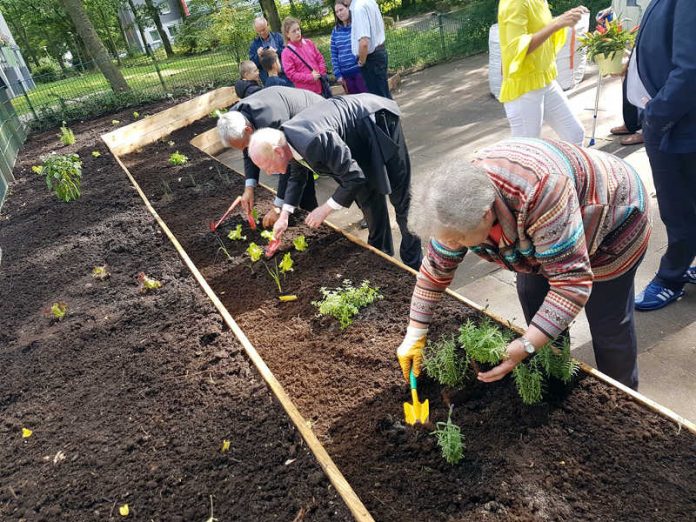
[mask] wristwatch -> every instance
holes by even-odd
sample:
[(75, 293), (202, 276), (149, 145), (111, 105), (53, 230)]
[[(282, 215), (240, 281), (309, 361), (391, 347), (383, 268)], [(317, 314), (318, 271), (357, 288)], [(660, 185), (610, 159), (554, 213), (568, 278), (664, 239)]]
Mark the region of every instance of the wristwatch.
[(530, 355), (535, 353), (536, 349), (534, 345), (526, 338), (523, 336), (518, 339), (523, 345), (525, 352)]

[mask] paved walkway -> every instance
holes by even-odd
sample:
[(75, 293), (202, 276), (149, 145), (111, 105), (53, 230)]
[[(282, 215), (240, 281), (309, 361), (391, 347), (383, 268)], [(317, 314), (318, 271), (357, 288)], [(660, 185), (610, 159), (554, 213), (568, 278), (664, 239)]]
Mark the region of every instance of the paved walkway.
[[(509, 136), (509, 132), (502, 105), (489, 94), (487, 74), (487, 55), (480, 55), (447, 64), (439, 65), (405, 77), (400, 92), (394, 96), (404, 112), (404, 125), (412, 160), (414, 178), (425, 176), (444, 163), (464, 162), (477, 150)], [(691, 420), (696, 421), (696, 287), (690, 287), (682, 301), (661, 311), (637, 314), (641, 392)], [(452, 288), (482, 305), (488, 305), (493, 312), (519, 325), (524, 325), (523, 315), (516, 297), (514, 275), (470, 254), (459, 269)], [(609, 127), (621, 124), (621, 87), (619, 79), (603, 80), (595, 147), (617, 154), (635, 167), (653, 196), (654, 189), (646, 154), (642, 147), (623, 147), (609, 134)], [(654, 230), (647, 255), (637, 273), (636, 286), (639, 290), (652, 278), (666, 245), (666, 236), (654, 198)], [(568, 95), (590, 138), (597, 76), (595, 68), (590, 68), (581, 84)], [(572, 346), (575, 357), (594, 365), (588, 325), (583, 314), (571, 327)], [(357, 230), (360, 213), (356, 207), (332, 214), (330, 221), (366, 238), (366, 232)], [(241, 169), (240, 154), (226, 151), (220, 158), (235, 169)], [(321, 202), (333, 192), (332, 181), (322, 178), (318, 191)], [(398, 227), (394, 232), (398, 251)], [(548, 128), (544, 135), (555, 136)]]

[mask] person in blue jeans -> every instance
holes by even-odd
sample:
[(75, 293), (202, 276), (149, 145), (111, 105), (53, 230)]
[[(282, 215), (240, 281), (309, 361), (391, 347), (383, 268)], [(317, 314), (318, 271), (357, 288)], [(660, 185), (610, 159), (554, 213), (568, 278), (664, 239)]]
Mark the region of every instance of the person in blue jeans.
[(293, 83), (285, 76), (281, 76), (281, 65), (277, 53), (271, 49), (265, 49), (260, 56), (260, 60), (263, 70), (267, 73), (267, 78), (264, 84), (264, 87), (278, 86), (287, 87), (295, 87)]
[(351, 27), (351, 14), (349, 9), (345, 4), (345, 0), (337, 0), (334, 7), (334, 12), (336, 23), (331, 35), (330, 48), (333, 71), (336, 81), (342, 84), (346, 94), (356, 94), (368, 92), (357, 58), (352, 52)]
[(653, 0), (644, 15), (633, 54), (629, 63), (627, 82), (628, 101), (643, 109), (643, 133), (646, 150), (651, 166), (661, 218), (666, 227), (668, 244), (655, 277), (635, 299), (635, 309), (647, 311), (660, 309), (678, 300), (683, 294), (686, 283), (696, 284), (696, 266), (691, 266), (696, 255), (696, 97), (694, 87), (696, 83), (696, 11), (693, 0)]

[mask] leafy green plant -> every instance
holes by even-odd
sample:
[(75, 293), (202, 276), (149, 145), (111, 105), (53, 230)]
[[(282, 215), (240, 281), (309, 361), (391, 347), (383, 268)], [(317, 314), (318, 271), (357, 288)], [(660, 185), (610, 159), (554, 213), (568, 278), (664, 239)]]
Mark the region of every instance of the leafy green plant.
[(178, 166), (183, 165), (187, 163), (189, 159), (187, 156), (183, 154), (178, 151), (171, 154), (168, 161), (170, 165), (174, 166)]
[(257, 262), (263, 255), (263, 249), (256, 244), (257, 243), (251, 242), (246, 251), (250, 258), (253, 263)]
[(451, 416), (452, 412), (452, 407), (450, 407), (447, 422), (437, 422), (436, 429), (432, 434), (436, 437), (439, 448), (440, 447), (442, 455), (446, 462), (450, 464), (457, 464), (462, 460), (464, 447), (463, 438), (460, 427), (452, 422)]
[(92, 269), (91, 276), (95, 279), (99, 280), (103, 280), (108, 279), (111, 275), (106, 264), (101, 266), (96, 266)]
[(308, 243), (307, 245), (306, 239), (304, 235), (301, 235), (293, 239), (293, 243), (294, 247), (298, 252), (302, 252), (308, 248)]
[(270, 268), (264, 263), (266, 269), (278, 288), (279, 293), (282, 293), (281, 276), (285, 276), (288, 272), (293, 271), (293, 261), (289, 252), (284, 255), (280, 264), (279, 265), (276, 259), (274, 268)]
[(460, 327), (458, 340), (470, 358), (480, 363), (495, 364), (499, 363), (505, 355), (508, 342), (511, 340), (511, 336), (505, 333), (490, 319), (486, 317), (477, 324), (469, 320)]
[(469, 366), (468, 359), (465, 352), (458, 345), (453, 334), (449, 337), (444, 337), (435, 342), (428, 342), (424, 352), (423, 363), (423, 368), (430, 377), (436, 380), (442, 385), (452, 388), (456, 388), (464, 384), (466, 372)]
[(66, 121), (63, 121), (63, 125), (60, 127), (60, 131), (59, 138), (61, 143), (66, 146), (74, 144), (76, 141), (73, 131), (67, 127)]
[(273, 240), (273, 232), (270, 230), (263, 230), (260, 235), (263, 238), (270, 242), (271, 241)]
[(140, 116), (139, 112), (135, 111), (133, 113), (133, 118), (137, 120)]
[(545, 372), (546, 374), (558, 379), (565, 383), (569, 383), (577, 373), (579, 368), (576, 362), (572, 359), (569, 340), (565, 339), (561, 348), (554, 349), (552, 343), (549, 343), (536, 352), (534, 359)]
[(116, 126), (120, 124), (121, 123), (120, 120), (114, 119), (110, 121), (113, 126)]
[(209, 115), (210, 118), (217, 119), (223, 114), (223, 110), (218, 108), (210, 112)]
[(544, 384), (543, 383), (543, 375), (534, 361), (534, 359), (529, 363), (521, 362), (515, 366), (512, 373), (518, 393), (523, 403), (527, 405), (531, 405), (541, 401)]
[(138, 280), (140, 283), (140, 293), (146, 293), (152, 290), (158, 289), (162, 287), (162, 283), (155, 279), (149, 277), (143, 272), (138, 273)]
[(311, 302), (318, 309), (319, 315), (323, 316), (327, 315), (333, 317), (338, 320), (342, 329), (347, 328), (353, 321), (353, 317), (358, 314), (361, 308), (363, 308), (377, 300), (382, 298), (378, 291), (378, 287), (371, 287), (369, 281), (363, 281), (360, 287), (355, 288), (350, 280), (343, 280), (343, 286), (332, 290), (323, 287), (319, 290), (323, 296), (323, 300)]
[(235, 241), (246, 240), (246, 236), (242, 235), (242, 225), (238, 224), (235, 229), (229, 231), (229, 232), (227, 236), (229, 240)]
[(82, 164), (77, 154), (59, 155), (53, 153), (43, 158), (42, 166), (33, 166), (32, 169), (36, 174), (44, 176), (46, 181), (47, 187), (54, 192), (59, 199), (68, 202), (79, 198), (81, 193), (80, 191), (82, 171)]
[(95, 150), (91, 152), (92, 157), (97, 158), (98, 158), (102, 155), (101, 154), (100, 152)]
[(55, 302), (45, 311), (47, 316), (56, 321), (62, 321), (68, 312), (68, 305), (63, 302)]

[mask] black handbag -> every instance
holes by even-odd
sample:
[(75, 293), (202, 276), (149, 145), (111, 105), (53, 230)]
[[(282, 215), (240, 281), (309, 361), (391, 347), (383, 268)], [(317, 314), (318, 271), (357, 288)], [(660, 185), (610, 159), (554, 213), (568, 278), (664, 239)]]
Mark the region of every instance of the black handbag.
[[(323, 98), (332, 98), (333, 96), (330, 85), (329, 79), (327, 75), (323, 73), (319, 79), (321, 84), (322, 94)], [(294, 53), (297, 57), (310, 71), (314, 70), (289, 44), (285, 47)]]

